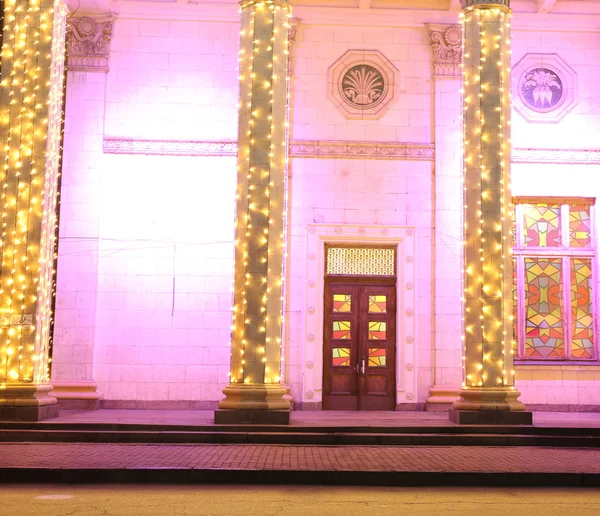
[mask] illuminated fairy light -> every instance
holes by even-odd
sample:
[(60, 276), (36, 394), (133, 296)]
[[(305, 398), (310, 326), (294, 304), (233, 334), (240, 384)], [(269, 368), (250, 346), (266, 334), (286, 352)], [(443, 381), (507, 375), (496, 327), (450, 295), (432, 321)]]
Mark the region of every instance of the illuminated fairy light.
[(510, 9), (507, 0), (487, 1), (467, 0), (461, 18), (463, 33), (463, 143), (464, 247), (463, 348), (464, 388), (506, 387), (514, 389), (512, 317), (512, 281), (511, 230), (510, 149)]
[(252, 384), (276, 384), (280, 382), (283, 311), (283, 290), (285, 247), (285, 219), (287, 215), (287, 109), (289, 93), (288, 88), (288, 32), (291, 9), (287, 2), (275, 0), (262, 2), (249, 1), (240, 3), (242, 22), (239, 59), (240, 79), (238, 176), (236, 216), (236, 245), (230, 382)]
[(60, 150), (62, 107), (64, 47), (67, 8), (61, 1), (45, 0), (6, 0), (5, 5), (5, 38), (2, 50), (2, 74), (0, 98), (7, 114), (0, 122), (0, 134), (4, 155), (1, 183), (2, 232), (0, 238), (2, 256), (0, 280), (0, 385), (18, 382), (44, 383), (49, 380), (49, 345), (54, 287), (54, 263), (56, 219), (56, 203)]

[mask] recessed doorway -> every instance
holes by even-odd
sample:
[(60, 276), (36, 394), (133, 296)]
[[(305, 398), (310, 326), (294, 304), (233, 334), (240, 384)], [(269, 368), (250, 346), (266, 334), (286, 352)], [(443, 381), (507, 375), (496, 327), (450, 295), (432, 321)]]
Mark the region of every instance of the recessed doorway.
[(395, 394), (396, 341), (396, 301), (395, 248), (332, 247), (327, 249), (327, 262), (324, 293), (323, 408), (331, 410), (394, 410), (396, 405)]

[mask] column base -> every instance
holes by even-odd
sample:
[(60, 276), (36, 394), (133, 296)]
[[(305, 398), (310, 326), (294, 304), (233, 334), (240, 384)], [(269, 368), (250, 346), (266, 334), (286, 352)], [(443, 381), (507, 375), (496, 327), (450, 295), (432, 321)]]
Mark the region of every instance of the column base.
[(0, 420), (25, 421), (36, 421), (58, 417), (59, 413), (59, 406), (55, 397), (48, 395), (53, 388), (51, 384), (27, 384), (19, 383), (17, 384), (5, 384), (4, 388), (0, 390)]
[(426, 405), (425, 410), (429, 412), (446, 412), (450, 410), (455, 402), (459, 399), (460, 393), (460, 388), (455, 386), (447, 386), (435, 385), (430, 388), (429, 396), (426, 400)]
[(53, 387), (53, 395), (58, 401), (61, 410), (96, 410), (100, 408), (100, 395), (97, 391), (97, 384), (93, 381), (61, 381), (53, 380), (51, 383)]
[(472, 411), (464, 410), (457, 410), (453, 408), (449, 410), (449, 420), (454, 423), (458, 424), (473, 425), (532, 425), (532, 412), (526, 411), (513, 412), (509, 411), (491, 410), (476, 410)]
[(215, 423), (219, 424), (228, 423), (284, 424), (289, 424), (290, 412), (290, 402), (283, 397), (287, 394), (286, 389), (278, 384), (257, 384), (231, 383), (223, 391), (226, 397), (218, 403), (219, 409), (215, 411)]
[(216, 409), (214, 416), (214, 420), (216, 424), (256, 424), (279, 425), (289, 425), (290, 417), (290, 411), (282, 410), (240, 409)]
[(478, 387), (461, 389), (459, 399), (455, 401), (452, 408), (449, 412), (449, 420), (458, 424), (497, 424), (532, 425), (532, 413), (525, 410), (525, 405), (518, 400), (520, 392), (514, 388), (500, 387)]

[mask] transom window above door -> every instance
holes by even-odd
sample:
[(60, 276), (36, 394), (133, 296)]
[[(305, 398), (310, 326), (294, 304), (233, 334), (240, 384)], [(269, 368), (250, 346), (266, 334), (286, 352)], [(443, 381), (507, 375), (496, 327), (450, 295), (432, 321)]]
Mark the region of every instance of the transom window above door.
[(515, 335), (517, 343), (517, 359), (543, 361), (580, 361), (597, 359), (596, 315), (595, 298), (596, 254), (594, 222), (594, 200), (575, 198), (515, 199), (515, 229), (513, 254), (515, 261)]
[(347, 246), (326, 246), (326, 275), (333, 275), (356, 276), (386, 276), (391, 277), (395, 276), (396, 270), (396, 247), (369, 247)]

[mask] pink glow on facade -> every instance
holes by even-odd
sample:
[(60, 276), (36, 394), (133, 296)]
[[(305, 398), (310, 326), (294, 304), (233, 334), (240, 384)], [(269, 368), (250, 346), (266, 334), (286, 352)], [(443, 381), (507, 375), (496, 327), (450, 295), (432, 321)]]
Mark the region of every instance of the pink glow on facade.
[[(205, 21), (196, 13), (189, 21), (124, 17), (115, 20), (108, 73), (69, 71), (62, 195), (53, 380), (95, 381), (106, 406), (213, 408), (228, 380), (230, 347), (236, 162), (234, 156), (176, 156), (158, 142), (151, 156), (102, 152), (104, 139), (199, 141), (237, 139), (239, 21), (233, 16), (230, 21)], [(412, 343), (398, 342), (398, 360), (403, 360), (402, 346), (415, 346), (416, 392), (412, 393), (414, 408), (423, 408), (433, 386), (461, 386), (461, 326), (460, 77), (433, 78), (431, 49), (423, 12), (412, 11), (405, 15), (411, 26), (353, 25), (353, 13), (336, 25), (316, 23), (314, 18), (302, 23), (292, 49), (293, 63), (290, 139), (297, 140), (435, 144), (436, 158), (421, 160), (393, 160), (295, 157), (290, 160), (286, 310), (282, 377), (297, 404), (310, 407), (319, 385), (306, 389), (307, 362), (303, 354), (307, 340), (305, 300), (309, 282), (308, 224), (322, 224), (413, 227), (416, 235), (415, 332)], [(597, 98), (600, 81), (599, 31), (571, 32), (564, 21), (564, 31), (526, 30), (516, 14), (512, 53), (515, 62), (530, 52), (557, 53), (578, 73), (578, 105), (557, 124), (530, 123), (513, 112), (512, 141), (514, 149), (598, 149), (600, 123)], [(398, 68), (396, 99), (381, 120), (348, 120), (329, 101), (325, 91), (328, 67), (349, 49), (377, 49)], [(596, 405), (600, 390), (600, 365), (517, 365), (515, 378), (525, 404)], [(567, 159), (550, 163), (518, 161), (513, 165), (513, 196), (600, 197), (600, 161), (570, 165)], [(445, 23), (451, 23), (456, 13), (444, 12)]]

